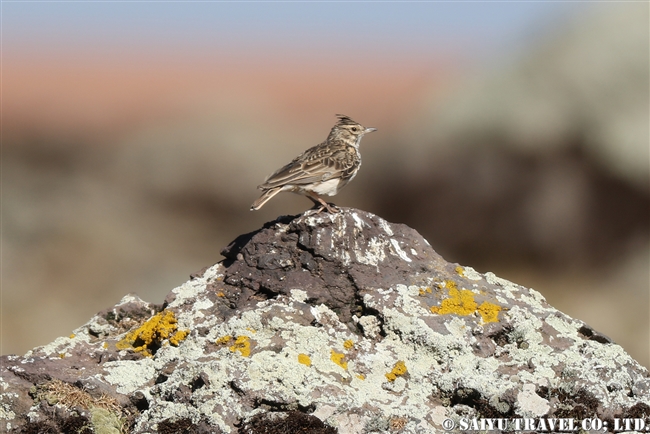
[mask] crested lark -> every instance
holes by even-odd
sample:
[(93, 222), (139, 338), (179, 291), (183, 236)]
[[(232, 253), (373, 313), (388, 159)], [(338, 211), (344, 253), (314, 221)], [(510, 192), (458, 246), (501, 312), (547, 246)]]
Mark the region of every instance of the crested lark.
[(366, 128), (344, 115), (337, 115), (338, 119), (325, 141), (305, 151), (288, 164), (275, 172), (267, 178), (265, 182), (257, 187), (264, 192), (251, 206), (251, 210), (257, 210), (278, 193), (284, 191), (292, 192), (304, 195), (313, 201), (316, 206), (320, 206), (315, 213), (319, 213), (325, 209), (331, 213), (339, 212), (335, 206), (324, 201), (319, 195), (336, 195), (339, 190), (355, 177), (361, 165), (361, 157), (359, 151), (360, 140), (366, 134), (377, 130), (373, 128)]

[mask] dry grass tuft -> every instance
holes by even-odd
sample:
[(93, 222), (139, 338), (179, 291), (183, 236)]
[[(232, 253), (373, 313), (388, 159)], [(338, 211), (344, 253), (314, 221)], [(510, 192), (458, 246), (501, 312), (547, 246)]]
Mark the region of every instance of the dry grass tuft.
[(114, 398), (104, 394), (97, 398), (92, 397), (89, 393), (84, 390), (57, 379), (55, 379), (41, 386), (40, 391), (37, 396), (38, 399), (43, 399), (52, 404), (60, 404), (68, 408), (81, 407), (85, 409), (100, 408), (117, 414), (121, 414), (122, 408)]

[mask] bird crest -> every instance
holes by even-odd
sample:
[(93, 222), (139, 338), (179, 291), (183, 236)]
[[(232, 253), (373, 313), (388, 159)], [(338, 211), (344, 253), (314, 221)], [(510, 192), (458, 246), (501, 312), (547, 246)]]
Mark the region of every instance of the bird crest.
[(360, 125), (359, 123), (353, 120), (349, 117), (345, 115), (340, 114), (336, 114), (337, 118), (339, 119), (336, 125), (334, 126), (354, 125)]

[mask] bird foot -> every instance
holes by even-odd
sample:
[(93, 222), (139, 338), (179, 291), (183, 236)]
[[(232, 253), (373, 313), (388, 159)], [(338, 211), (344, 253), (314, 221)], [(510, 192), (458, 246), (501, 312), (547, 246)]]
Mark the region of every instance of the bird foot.
[(327, 203), (323, 202), (322, 204), (319, 203), (314, 205), (311, 209), (307, 211), (310, 215), (320, 214), (322, 211), (327, 210), (328, 213), (335, 214), (341, 212), (341, 211), (335, 204), (331, 203)]

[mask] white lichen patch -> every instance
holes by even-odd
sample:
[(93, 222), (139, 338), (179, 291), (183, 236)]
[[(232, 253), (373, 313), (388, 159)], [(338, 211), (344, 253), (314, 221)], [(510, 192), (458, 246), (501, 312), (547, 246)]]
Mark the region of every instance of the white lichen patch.
[(412, 262), (412, 259), (408, 257), (408, 255), (404, 252), (400, 246), (398, 241), (395, 239), (391, 238), (390, 241), (393, 248), (395, 254), (401, 258), (403, 260), (407, 262)]
[(494, 273), (490, 272), (485, 272), (484, 276), (487, 282), (492, 285), (495, 285), (503, 287), (516, 286), (515, 284), (506, 279), (498, 277)]
[(449, 331), (451, 335), (459, 339), (464, 338), (467, 334), (468, 330), (467, 323), (459, 317), (455, 316), (449, 319), (445, 324), (446, 329)]
[(387, 241), (379, 239), (376, 237), (372, 237), (363, 251), (359, 245), (355, 245), (355, 255), (357, 262), (368, 265), (377, 266), (386, 259), (386, 249), (388, 245)]
[(91, 333), (97, 336), (108, 336), (118, 332), (118, 329), (109, 323), (107, 323), (104, 319), (97, 316), (95, 316), (80, 328), (74, 330), (73, 333), (79, 335), (83, 334), (88, 340), (89, 338), (88, 334)]
[(206, 298), (199, 298), (192, 306), (192, 310), (180, 310), (176, 315), (177, 320), (179, 328), (190, 328), (195, 324), (197, 320), (201, 318), (205, 318), (207, 316), (201, 311), (206, 311), (214, 306), (214, 303), (210, 300)]
[(395, 288), (397, 295), (393, 306), (401, 308), (404, 312), (408, 312), (412, 315), (423, 316), (428, 316), (432, 314), (429, 309), (425, 308), (421, 301), (417, 298), (422, 288), (413, 285), (408, 287), (405, 285), (401, 285), (397, 284)]
[(208, 310), (214, 306), (214, 302), (206, 298), (205, 299), (199, 300), (193, 305), (193, 308), (194, 312), (197, 312), (197, 315), (201, 315), (202, 318), (205, 315), (199, 311), (206, 310)]
[(518, 341), (525, 342), (529, 347), (533, 345), (540, 345), (543, 341), (543, 337), (539, 330), (542, 328), (542, 320), (536, 316), (529, 310), (520, 307), (514, 304), (506, 314), (508, 315), (514, 328), (512, 334)]
[(196, 298), (200, 291), (204, 290), (205, 284), (198, 279), (196, 280), (191, 280), (186, 282), (182, 285), (173, 289), (172, 291), (177, 297), (167, 306), (170, 308), (176, 308), (182, 306), (187, 300)]
[(311, 306), (310, 310), (312, 314), (317, 321), (324, 326), (335, 327), (342, 330), (346, 330), (348, 328), (340, 322), (336, 313), (323, 304), (315, 306)]
[(198, 423), (201, 415), (198, 410), (191, 406), (181, 403), (177, 403), (160, 400), (158, 400), (155, 405), (144, 411), (138, 421), (134, 429), (137, 432), (142, 432), (148, 425), (153, 432), (157, 432), (157, 426), (150, 427), (153, 421), (188, 419), (194, 423)]
[(371, 339), (375, 339), (379, 337), (381, 332), (380, 321), (374, 316), (370, 315), (366, 315), (358, 319), (358, 322), (361, 326), (364, 334), (367, 338)]
[[(348, 246), (342, 245), (338, 245), (334, 246), (333, 244), (334, 240), (330, 240), (332, 244), (330, 247), (330, 251), (332, 252), (333, 257), (334, 257), (341, 261), (344, 266), (349, 266), (351, 263), (351, 259), (350, 250)], [(360, 255), (355, 255), (358, 256)]]
[(474, 269), (473, 268), (468, 266), (464, 266), (463, 269), (463, 274), (465, 278), (475, 281), (481, 280), (485, 277), (480, 273), (479, 273)]
[(74, 347), (79, 341), (75, 342), (74, 339), (67, 337), (59, 337), (52, 342), (48, 344), (34, 349), (29, 351), (25, 355), (25, 357), (31, 357), (36, 354), (48, 356), (56, 358), (60, 358), (63, 356), (70, 355), (69, 350), (73, 349)]
[(14, 394), (5, 393), (0, 396), (0, 420), (12, 420), (16, 418), (16, 414), (11, 410), (11, 401), (17, 399), (18, 395), (14, 393)]
[(379, 227), (389, 236), (391, 237), (395, 234), (394, 233), (391, 228), (389, 223), (385, 220), (380, 218), (377, 219)]
[[(585, 367), (590, 366), (592, 370), (596, 370), (605, 368), (610, 371), (623, 364), (628, 364), (633, 365), (638, 363), (625, 352), (623, 348), (615, 344), (604, 344), (594, 341), (588, 340), (580, 343), (580, 354), (586, 357), (588, 361)], [(576, 359), (575, 363), (578, 363)]]
[(331, 217), (334, 224), (331, 230), (330, 244), (330, 248), (333, 250), (335, 246), (334, 245), (337, 241), (345, 238), (344, 236), (347, 230), (347, 219), (343, 218), (343, 216), (338, 214)]
[(558, 316), (554, 315), (549, 315), (543, 320), (548, 324), (558, 331), (559, 336), (565, 336), (569, 338), (573, 339), (577, 338), (577, 331), (580, 327), (581, 324), (567, 317)]
[(308, 298), (308, 294), (306, 291), (299, 289), (292, 289), (290, 290), (291, 298), (294, 300), (300, 302), (305, 302)]
[[(299, 396), (303, 396), (310, 393), (313, 386), (307, 383), (310, 381), (318, 380), (320, 376), (311, 376), (312, 369), (297, 362), (297, 358), (290, 357), (290, 353), (279, 354), (273, 351), (259, 351), (250, 358), (250, 361), (246, 361), (246, 385), (250, 390), (265, 391), (269, 384), (276, 384), (273, 393), (277, 396), (281, 396), (285, 399), (296, 400)], [(319, 367), (322, 368), (329, 368), (329, 364)], [(328, 369), (322, 372), (330, 372), (334, 369)], [(315, 356), (311, 362), (314, 363)]]
[(146, 301), (145, 303), (141, 298), (134, 294), (127, 294), (116, 304), (114, 308), (118, 308), (121, 306), (129, 304), (139, 304), (146, 305)]
[(526, 417), (538, 417), (547, 414), (550, 408), (548, 401), (535, 393), (535, 384), (524, 384), (521, 391), (517, 394), (517, 405), (520, 410), (522, 415)]
[[(237, 432), (225, 422), (224, 417), (229, 414), (237, 416), (238, 415), (244, 415), (245, 413), (239, 405), (232, 406), (236, 399), (234, 396), (224, 394), (223, 397), (218, 395), (210, 399), (207, 399), (198, 403), (197, 408), (201, 415), (203, 415), (211, 425), (218, 427), (222, 432), (227, 433)], [(224, 403), (228, 403), (228, 405), (224, 405)]]
[(179, 344), (181, 345), (175, 346), (169, 345), (168, 342), (164, 342), (162, 347), (157, 352), (155, 358), (157, 368), (167, 362), (171, 362), (180, 358), (191, 360), (195, 360), (204, 356), (206, 339), (190, 335)]
[(360, 230), (362, 230), (365, 228), (370, 228), (371, 226), (361, 218), (358, 214), (358, 213), (353, 212), (351, 214), (355, 222), (355, 227)]
[(545, 309), (543, 304), (546, 300), (540, 293), (534, 290), (529, 289), (529, 295), (525, 294), (521, 294), (520, 300), (530, 306), (534, 309)]
[(156, 370), (153, 359), (149, 358), (145, 358), (137, 361), (124, 361), (108, 362), (103, 365), (105, 373), (102, 378), (110, 384), (115, 385), (118, 393), (128, 395), (143, 387), (153, 377)]

